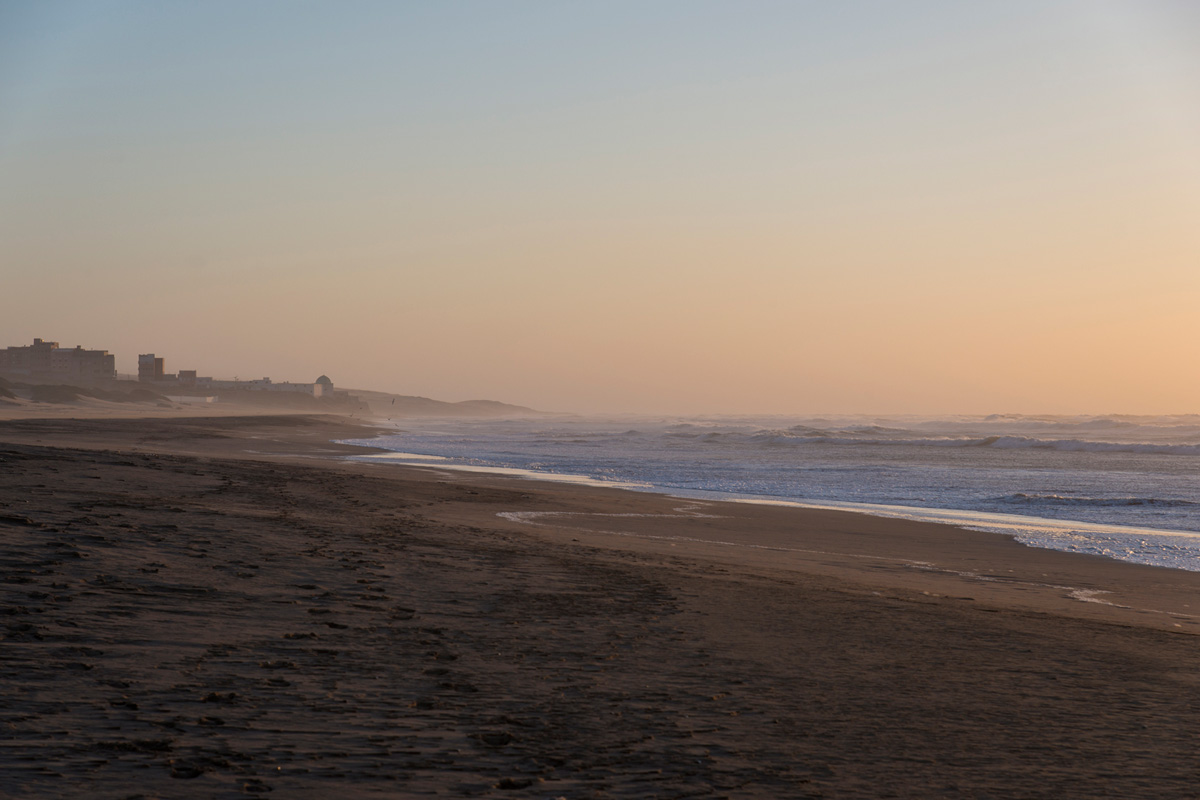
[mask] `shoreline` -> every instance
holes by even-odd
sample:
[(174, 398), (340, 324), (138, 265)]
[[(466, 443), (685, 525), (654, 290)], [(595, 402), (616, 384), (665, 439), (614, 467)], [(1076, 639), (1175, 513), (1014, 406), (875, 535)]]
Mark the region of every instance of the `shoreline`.
[(9, 739), (0, 760), (14, 797), (151, 794), (238, 797), (274, 790), (287, 797), (366, 796), (707, 797), (1195, 797), (1191, 758), (1200, 718), (1184, 709), (1200, 680), (1199, 574), (1027, 547), (1005, 536), (846, 512), (682, 500), (665, 495), (328, 458), (365, 451), (328, 442), (364, 428), (359, 422), (324, 416), (0, 422), (0, 529), (5, 578), (0, 692)]
[[(1057, 547), (1039, 540), (1037, 535), (1053, 537), (1079, 533), (1100, 534), (1122, 537), (1161, 537), (1200, 540), (1200, 532), (1180, 529), (1144, 527), (1029, 515), (926, 506), (910, 506), (843, 501), (828, 501), (694, 489), (690, 490), (633, 481), (603, 479), (579, 473), (540, 472), (525, 468), (450, 463), (453, 457), (386, 450), (382, 452), (361, 455), (358, 461), (387, 463), (396, 466), (432, 468), (476, 474), (504, 476), (559, 484), (592, 486), (663, 495), (689, 501), (726, 502), (776, 506), (823, 511), (839, 511), (875, 517), (948, 525), (964, 530), (997, 534), (1010, 537), (1028, 547), (1102, 557), (1121, 562), (1191, 572), (1200, 572), (1200, 564), (1190, 567), (1157, 561), (1147, 556), (1120, 557), (1109, 552), (1079, 546)], [(338, 445), (367, 440), (339, 440)]]
[[(525, 484), (558, 501), (570, 499), (570, 510), (548, 515), (573, 517), (572, 522), (534, 523), (505, 518), (518, 510), (502, 509), (489, 516), (469, 515), (471, 525), (515, 526), (540, 538), (548, 530), (607, 549), (670, 553), (686, 541), (693, 556), (738, 562), (731, 554), (759, 551), (783, 556), (779, 559), (748, 558), (751, 568), (837, 572), (846, 580), (859, 580), (861, 570), (849, 567), (858, 562), (877, 561), (870, 571), (875, 578), (885, 563), (922, 573), (921, 580), (897, 579), (906, 587), (928, 581), (960, 580), (978, 594), (999, 597), (998, 586), (1025, 586), (1020, 591), (1049, 591), (1070, 599), (1068, 604), (1052, 603), (1058, 611), (1078, 612), (1079, 603), (1102, 607), (1129, 623), (1200, 633), (1200, 602), (1151, 602), (1166, 592), (1200, 590), (1200, 572), (1026, 544), (1009, 532), (970, 527), (951, 521), (915, 519), (871, 513), (861, 509), (736, 498), (703, 498), (673, 493), (664, 487), (614, 483), (579, 475), (579, 480), (561, 480), (529, 470), (418, 463), (390, 464), (394, 452), (364, 444), (347, 444), (346, 432), (387, 431), (370, 420), (333, 415), (260, 412), (194, 416), (185, 411), (171, 416), (0, 420), (0, 442), (66, 434), (74, 443), (140, 452), (275, 461), (354, 471), (354, 465), (431, 473), (437, 481), (519, 490)], [(701, 526), (701, 536), (661, 535), (644, 531), (663, 523)], [(810, 541), (812, 528), (821, 527), (822, 549), (797, 547), (789, 530), (798, 527)], [(137, 447), (130, 447), (130, 436), (149, 423), (159, 423), (171, 433), (142, 430)], [(756, 533), (730, 534), (729, 525), (772, 529), (763, 539)], [(869, 539), (870, 544), (845, 549), (838, 537), (853, 531), (853, 539)], [(682, 507), (727, 509), (723, 514), (675, 513)], [(1162, 592), (1148, 591), (1167, 574), (1180, 579)], [(583, 506), (638, 509), (615, 514), (582, 511)], [(909, 553), (892, 540), (913, 535), (904, 545), (927, 539)], [(625, 519), (623, 530), (611, 530), (604, 519)], [(1023, 570), (1047, 580), (1013, 578)], [(585, 527), (589, 520), (601, 529)]]

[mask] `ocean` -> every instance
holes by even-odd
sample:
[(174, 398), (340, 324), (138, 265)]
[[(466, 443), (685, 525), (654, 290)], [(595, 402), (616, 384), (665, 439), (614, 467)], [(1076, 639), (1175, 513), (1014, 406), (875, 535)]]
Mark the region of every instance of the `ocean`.
[(1079, 417), (997, 415), (982, 417), (548, 417), (490, 420), (405, 420), (378, 438), (351, 441), (390, 450), (384, 457), (399, 463), (505, 472), (549, 479), (595, 482), (686, 497), (838, 508), (885, 516), (952, 523), (973, 529), (1009, 534), (1030, 546), (1094, 554), (1146, 564), (1200, 571), (1200, 415)]

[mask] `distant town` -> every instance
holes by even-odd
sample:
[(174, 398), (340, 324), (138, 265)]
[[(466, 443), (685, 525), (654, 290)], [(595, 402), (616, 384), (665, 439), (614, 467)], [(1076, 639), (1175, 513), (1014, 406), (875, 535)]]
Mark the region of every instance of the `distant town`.
[[(115, 367), (115, 356), (106, 350), (87, 349), (82, 346), (64, 347), (57, 342), (35, 338), (30, 345), (10, 346), (0, 351), (0, 374), (8, 378), (39, 383), (69, 383), (84, 386), (98, 386), (121, 380)], [(220, 380), (207, 376), (199, 376), (197, 370), (185, 369), (172, 373), (166, 372), (165, 359), (152, 353), (138, 355), (137, 382), (172, 400), (187, 402), (205, 401), (213, 402), (216, 392), (257, 392), (284, 393), (331, 399), (344, 393), (336, 391), (330, 378), (323, 374), (313, 382), (276, 382), (268, 377), (252, 380)]]
[(137, 375), (118, 375), (115, 356), (106, 350), (62, 346), (57, 342), (36, 338), (28, 345), (0, 348), (0, 408), (14, 406), (41, 407), (45, 404), (145, 403), (179, 409), (205, 404), (246, 405), (298, 411), (313, 411), (355, 415), (370, 414), (385, 419), (404, 417), (493, 417), (541, 414), (533, 409), (489, 400), (441, 401), (428, 398), (361, 389), (336, 389), (330, 377), (322, 374), (312, 382), (273, 381), (269, 376), (251, 380), (226, 380), (200, 375), (192, 368), (168, 373), (165, 358), (154, 353), (139, 354)]

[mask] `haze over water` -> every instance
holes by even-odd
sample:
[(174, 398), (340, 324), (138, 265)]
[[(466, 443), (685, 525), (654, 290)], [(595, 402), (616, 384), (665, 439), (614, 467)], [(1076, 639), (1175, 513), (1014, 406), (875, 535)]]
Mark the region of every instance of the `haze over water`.
[(0, 346), (41, 338), (113, 351), (126, 374), (145, 351), (209, 375), (311, 380), (453, 400), (488, 398), (556, 411), (694, 414), (1180, 414), (1198, 411), (1200, 376), (1200, 5), (1172, 0), (1081, 2), (598, 3), (158, 3), (101, 1), (7, 3), (0, 7)]

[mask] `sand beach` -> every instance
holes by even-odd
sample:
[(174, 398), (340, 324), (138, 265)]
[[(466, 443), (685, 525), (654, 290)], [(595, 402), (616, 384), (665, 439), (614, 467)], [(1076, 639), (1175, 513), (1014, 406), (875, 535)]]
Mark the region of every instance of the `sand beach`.
[(1003, 536), (839, 512), (685, 500), (660, 495), (336, 458), (369, 451), (330, 442), (372, 433), (356, 419), (301, 415), (34, 419), (31, 412), (0, 422), (0, 715), (0, 795), (15, 797), (386, 797), (1155, 798), (1200, 796), (1194, 747), (1200, 727), (1200, 574), (1025, 547)]

